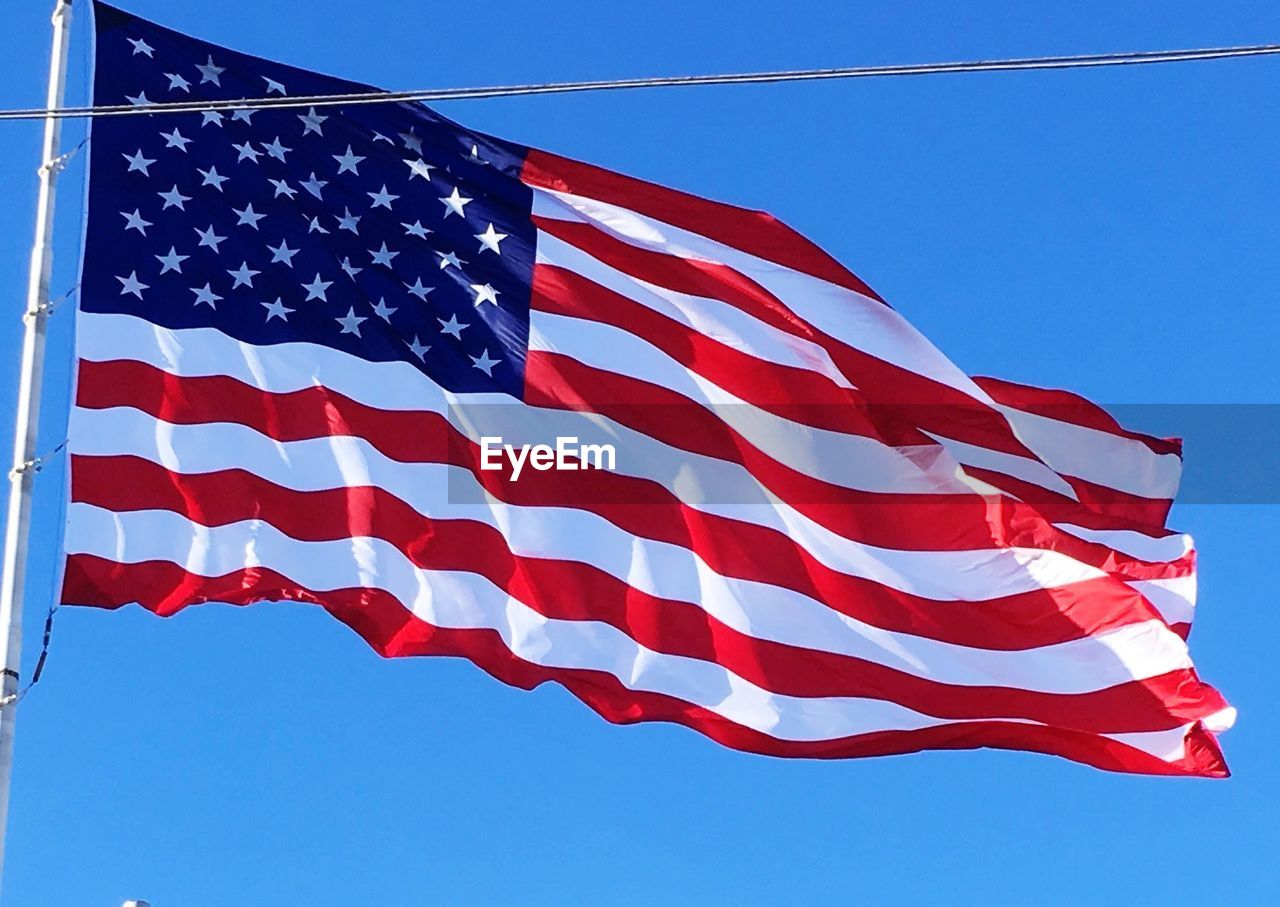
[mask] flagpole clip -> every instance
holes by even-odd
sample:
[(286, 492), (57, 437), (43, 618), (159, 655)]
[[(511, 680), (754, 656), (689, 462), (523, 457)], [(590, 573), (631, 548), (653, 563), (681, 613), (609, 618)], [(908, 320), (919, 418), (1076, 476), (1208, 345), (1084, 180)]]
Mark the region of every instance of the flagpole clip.
[(40, 175), (45, 175), (59, 173), (65, 169), (73, 152), (67, 152), (43, 164), (37, 171)]
[(24, 311), (22, 316), (24, 321), (28, 321), (50, 317), (61, 304), (71, 298), (80, 289), (78, 284), (70, 290), (58, 297), (40, 302), (35, 306)]
[(35, 457), (20, 464), (12, 468), (9, 473), (10, 480), (15, 480), (19, 479), (29, 472), (33, 473), (38, 473), (41, 469), (45, 459), (41, 457)]
[(53, 301), (46, 301), (40, 303), (34, 308), (26, 310), (23, 314), (23, 321), (31, 321), (43, 317), (48, 317), (54, 310), (56, 303)]
[(11, 481), (19, 480), (29, 472), (33, 474), (40, 472), (44, 464), (63, 450), (68, 442), (64, 440), (45, 456), (37, 456), (17, 465), (10, 470), (9, 475)]
[(84, 146), (88, 141), (88, 135), (74, 147), (62, 154), (46, 162), (38, 168), (37, 173), (42, 176), (60, 173), (64, 170), (70, 161)]

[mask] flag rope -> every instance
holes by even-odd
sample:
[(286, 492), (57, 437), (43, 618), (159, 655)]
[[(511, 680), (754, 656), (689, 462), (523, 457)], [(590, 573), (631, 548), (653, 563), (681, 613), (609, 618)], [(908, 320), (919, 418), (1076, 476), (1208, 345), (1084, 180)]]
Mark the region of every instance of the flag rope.
[(713, 75), (675, 76), (482, 87), (317, 95), (298, 97), (263, 97), (232, 100), (186, 101), (149, 104), (65, 107), (54, 110), (37, 108), (0, 110), (0, 120), (60, 119), (193, 112), (252, 107), (258, 109), (478, 99), (609, 90), (716, 85), (777, 83), (819, 80), (983, 72), (1070, 69), (1199, 61), (1280, 54), (1280, 43), (1212, 48), (1065, 56), (1053, 56), (937, 63), (885, 65)]
[(24, 686), (0, 699), (0, 710), (19, 703), (40, 680), (47, 662), (51, 643), (55, 614), (60, 607), (56, 602), (48, 608), (45, 620), (41, 649), (30, 681)]

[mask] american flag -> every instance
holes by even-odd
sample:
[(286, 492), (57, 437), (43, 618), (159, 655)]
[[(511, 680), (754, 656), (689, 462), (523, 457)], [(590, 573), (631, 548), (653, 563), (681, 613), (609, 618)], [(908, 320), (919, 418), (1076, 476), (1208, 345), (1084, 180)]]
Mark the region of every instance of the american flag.
[[(140, 114), (95, 121), (77, 336), (78, 383), (69, 429), (71, 472), (64, 602), (108, 608), (134, 603), (166, 616), (200, 602), (302, 601), (322, 606), (385, 655), (459, 655), (516, 687), (556, 681), (611, 722), (676, 721), (736, 749), (780, 756), (835, 758), (982, 746), (1045, 752), (1119, 772), (1225, 776), (1217, 738), (1235, 713), (1195, 672), (1185, 643), (1196, 597), (1192, 541), (1164, 526), (1182, 465), (1178, 443), (1125, 430), (1101, 409), (1071, 394), (966, 376), (852, 272), (770, 215), (713, 202), (468, 130), (417, 104), (384, 104)], [(207, 44), (97, 2), (95, 104), (309, 97), (370, 89)], [(615, 467), (576, 471), (482, 469), (482, 437), (570, 438), (617, 447)]]

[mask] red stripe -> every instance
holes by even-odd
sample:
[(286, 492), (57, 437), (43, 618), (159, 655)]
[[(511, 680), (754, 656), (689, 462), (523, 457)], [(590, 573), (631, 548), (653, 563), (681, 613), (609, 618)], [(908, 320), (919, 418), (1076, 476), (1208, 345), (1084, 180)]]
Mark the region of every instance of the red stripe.
[(190, 574), (174, 563), (156, 562), (126, 565), (79, 553), (68, 558), (62, 601), (111, 608), (134, 602), (165, 616), (192, 604), (215, 601), (241, 605), (264, 600), (289, 600), (319, 604), (349, 626), (383, 656), (436, 655), (465, 657), (508, 685), (531, 689), (547, 681), (560, 684), (606, 719), (619, 724), (661, 720), (685, 725), (731, 748), (774, 756), (830, 758), (899, 754), (929, 749), (967, 749), (987, 747), (1053, 754), (1108, 770), (1147, 774), (1227, 777), (1228, 771), (1215, 738), (1198, 724), (1188, 736), (1186, 756), (1171, 764), (1120, 742), (1078, 731), (999, 721), (975, 721), (915, 731), (888, 731), (824, 741), (783, 741), (744, 727), (700, 707), (663, 695), (629, 690), (614, 676), (598, 671), (544, 668), (515, 657), (493, 630), (450, 630), (432, 626), (412, 615), (397, 599), (379, 590), (353, 589), (313, 592), (266, 568), (250, 568), (212, 579)]
[(864, 282), (815, 244), (766, 212), (754, 211), (712, 201), (535, 149), (526, 156), (520, 179), (529, 185), (591, 198), (629, 209), (750, 254), (814, 276), (883, 302)]
[(1182, 457), (1182, 441), (1177, 438), (1161, 438), (1125, 429), (1106, 410), (1083, 397), (1064, 390), (1039, 388), (986, 377), (976, 377), (972, 379), (997, 402), (1010, 407), (1056, 420), (1070, 423), (1138, 441), (1144, 444), (1155, 454), (1172, 454)]
[[(515, 483), (503, 473), (479, 469), (479, 449), (435, 413), (390, 412), (363, 406), (321, 386), (287, 394), (270, 394), (227, 377), (179, 378), (141, 362), (81, 363), (76, 403), (89, 409), (128, 405), (175, 425), (234, 421), (281, 442), (343, 434), (362, 438), (394, 461), (449, 463), (467, 468), (481, 485), (500, 500), (527, 506), (554, 504), (595, 512), (627, 532), (693, 550), (720, 575), (780, 585), (824, 602), (835, 609), (879, 627), (981, 648), (1021, 649), (1074, 639), (1121, 625), (1157, 618), (1157, 612), (1135, 591), (1106, 578), (971, 603), (928, 600), (830, 569), (781, 532), (689, 508), (655, 482), (598, 470), (578, 472), (570, 483), (551, 472), (527, 472)], [(1004, 502), (996, 501), (991, 516), (1008, 515)]]
[(1173, 502), (1173, 498), (1151, 498), (1123, 491), (1063, 473), (1062, 477), (1070, 484), (1081, 504), (1087, 509), (1115, 519), (1110, 524), (1114, 529), (1119, 521), (1149, 528), (1165, 528)]
[(239, 469), (194, 475), (176, 473), (138, 457), (74, 457), (72, 499), (116, 512), (164, 509), (211, 528), (259, 518), (292, 538), (314, 542), (366, 537), (383, 539), (420, 569), (474, 572), (550, 619), (606, 622), (649, 649), (716, 663), (770, 691), (796, 697), (856, 696), (888, 700), (931, 716), (962, 719), (1019, 718), (1099, 733), (1167, 730), (1226, 708), (1220, 696), (1188, 669), (1081, 694), (1054, 694), (997, 686), (960, 686), (938, 682), (860, 658), (801, 648), (752, 637), (730, 628), (694, 604), (651, 596), (595, 567), (578, 562), (514, 555), (498, 529), (469, 519), (428, 519), (398, 498), (376, 487), (354, 487), (308, 492), (287, 489)]
[(1056, 492), (997, 471), (971, 466), (964, 466), (967, 474), (993, 485), (1025, 502), (1054, 522), (1069, 522), (1089, 528), (1114, 529), (1134, 528), (1147, 533), (1158, 531), (1165, 535), (1178, 534), (1164, 531), (1165, 521), (1172, 505), (1172, 499), (1152, 499), (1129, 494), (1066, 475), (1062, 476), (1081, 500), (1079, 505)]

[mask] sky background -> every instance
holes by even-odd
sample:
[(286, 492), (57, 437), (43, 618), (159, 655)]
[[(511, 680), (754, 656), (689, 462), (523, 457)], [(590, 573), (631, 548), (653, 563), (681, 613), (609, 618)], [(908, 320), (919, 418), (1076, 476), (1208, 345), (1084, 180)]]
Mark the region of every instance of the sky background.
[[(1274, 903), (1280, 872), (1276, 610), (1270, 593), (1280, 532), (1280, 480), (1273, 479), (1280, 418), (1278, 369), (1280, 58), (1137, 68), (672, 90), (446, 103), (440, 111), (472, 127), (708, 196), (772, 211), (844, 260), (968, 372), (1075, 390), (1125, 410), (1144, 430), (1187, 437), (1189, 504), (1177, 507), (1171, 524), (1197, 537), (1202, 591), (1192, 650), (1201, 671), (1242, 713), (1222, 742), (1235, 777), (1223, 782), (1107, 774), (1046, 756), (978, 750), (839, 762), (778, 761), (727, 750), (679, 726), (612, 727), (555, 686), (522, 693), (455, 659), (381, 660), (339, 622), (306, 605), (204, 606), (165, 620), (136, 609), (59, 611), (47, 674), (21, 706), (2, 905), (115, 905), (132, 896), (162, 907), (496, 903), (1130, 903)], [(1273, 3), (1081, 2), (1072, 4), (716, 1), (359, 4), (354, 0), (278, 0), (258, 5), (195, 0), (117, 0), (130, 11), (218, 44), (394, 89), (1264, 43), (1280, 40), (1280, 7)], [(39, 124), (0, 123), (0, 433), (8, 445), (39, 158)], [(0, 108), (42, 106), (49, 40), (48, 1), (8, 3), (0, 13)], [(61, 469), (42, 474), (28, 588), (27, 674), (52, 592)], [(55, 314), (47, 381), (45, 449), (60, 442), (69, 382), (69, 310)], [(62, 181), (54, 295), (74, 285), (83, 157)], [(86, 101), (89, 17), (78, 0), (68, 102)]]

